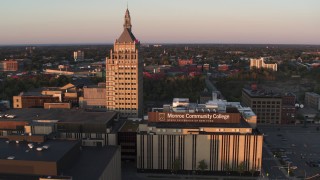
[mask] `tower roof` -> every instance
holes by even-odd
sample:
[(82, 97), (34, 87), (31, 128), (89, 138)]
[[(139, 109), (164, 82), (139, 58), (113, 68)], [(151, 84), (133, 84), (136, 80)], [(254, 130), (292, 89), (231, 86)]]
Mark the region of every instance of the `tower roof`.
[(118, 39), (115, 41), (123, 43), (124, 42), (128, 43), (130, 42), (132, 43), (137, 41), (131, 30), (132, 26), (131, 23), (131, 19), (129, 10), (127, 9), (125, 13), (124, 22), (124, 26), (123, 24), (124, 29), (122, 33)]
[(121, 43), (126, 42), (126, 43), (130, 42), (132, 43), (136, 41), (136, 38), (135, 37), (129, 29), (125, 28), (124, 29), (122, 33), (118, 39), (117, 38), (117, 42), (123, 42)]

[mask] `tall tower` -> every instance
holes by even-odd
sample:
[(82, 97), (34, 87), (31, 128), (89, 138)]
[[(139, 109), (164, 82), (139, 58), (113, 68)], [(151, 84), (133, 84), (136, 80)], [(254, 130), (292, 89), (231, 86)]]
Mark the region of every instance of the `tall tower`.
[(124, 28), (122, 33), (118, 39), (114, 43), (113, 49), (110, 50), (110, 58), (106, 58), (106, 106), (108, 110), (112, 110), (120, 112), (120, 116), (131, 117), (142, 117), (143, 109), (143, 73), (142, 75), (143, 61), (139, 57), (139, 53), (138, 49), (140, 44), (133, 34), (131, 30), (132, 26), (131, 23), (131, 19), (129, 10), (127, 9), (125, 14), (124, 21)]

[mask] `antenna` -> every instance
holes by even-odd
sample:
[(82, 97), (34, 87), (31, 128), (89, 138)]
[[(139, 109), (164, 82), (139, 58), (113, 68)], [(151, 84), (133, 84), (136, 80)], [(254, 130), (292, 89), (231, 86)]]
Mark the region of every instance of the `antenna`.
[(128, 0), (127, 2), (127, 10), (128, 8)]

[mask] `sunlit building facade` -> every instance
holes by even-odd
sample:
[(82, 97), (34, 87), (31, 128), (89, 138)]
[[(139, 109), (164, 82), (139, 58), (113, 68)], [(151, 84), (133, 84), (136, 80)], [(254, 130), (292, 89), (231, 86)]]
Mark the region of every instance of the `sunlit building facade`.
[(125, 13), (124, 24), (124, 28), (122, 33), (119, 38), (115, 41), (113, 49), (110, 52), (110, 58), (106, 58), (106, 106), (108, 110), (120, 112), (120, 116), (131, 117), (142, 117), (143, 102), (143, 61), (139, 57), (139, 41), (136, 39), (131, 30), (132, 27), (130, 14), (128, 8)]

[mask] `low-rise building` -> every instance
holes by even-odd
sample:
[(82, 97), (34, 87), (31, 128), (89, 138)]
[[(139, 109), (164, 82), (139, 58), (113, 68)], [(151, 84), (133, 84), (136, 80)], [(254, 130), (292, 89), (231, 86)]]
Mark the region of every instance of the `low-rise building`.
[[(7, 116), (1, 116), (0, 127), (0, 138), (2, 137), (10, 139), (15, 138), (22, 140), (34, 138), (37, 142), (48, 138), (75, 139), (80, 140), (83, 146), (94, 146), (103, 147), (109, 145), (117, 145), (117, 131), (122, 126), (122, 122), (118, 122), (118, 113), (114, 112), (98, 111), (88, 111), (81, 109), (52, 109), (30, 108), (28, 109), (14, 109), (6, 112)], [(38, 138), (35, 138), (42, 135), (42, 138)]]
[(178, 61), (178, 65), (181, 66), (192, 65), (193, 63), (193, 59), (179, 59)]
[[(13, 108), (21, 109), (22, 108), (41, 108), (45, 107), (45, 104), (48, 103), (46, 107), (47, 108), (70, 108), (70, 105), (74, 106), (78, 105), (79, 89), (79, 88), (74, 85), (70, 83), (62, 87), (47, 87), (28, 92), (22, 92), (18, 95), (17, 96), (13, 96)], [(59, 103), (61, 104), (56, 104)]]
[(32, 143), (25, 141), (17, 141), (2, 139), (0, 137), (0, 179), (21, 179), (44, 180), (52, 179), (67, 180), (75, 179), (80, 180), (94, 179), (101, 180), (107, 179), (114, 180), (121, 180), (121, 162), (120, 147), (115, 146), (111, 146), (100, 148), (82, 147), (80, 142), (76, 140), (48, 140), (42, 143)]
[(309, 107), (313, 108), (317, 110), (320, 110), (320, 95), (316, 93), (312, 92), (306, 92), (305, 95), (305, 105)]
[(84, 108), (105, 108), (106, 106), (106, 88), (105, 83), (99, 83), (98, 86), (87, 86), (83, 88), (83, 97), (80, 97), (79, 100), (79, 107)]
[(19, 67), (19, 64), (17, 60), (4, 60), (6, 61), (1, 61), (0, 64), (0, 71), (18, 71)]

